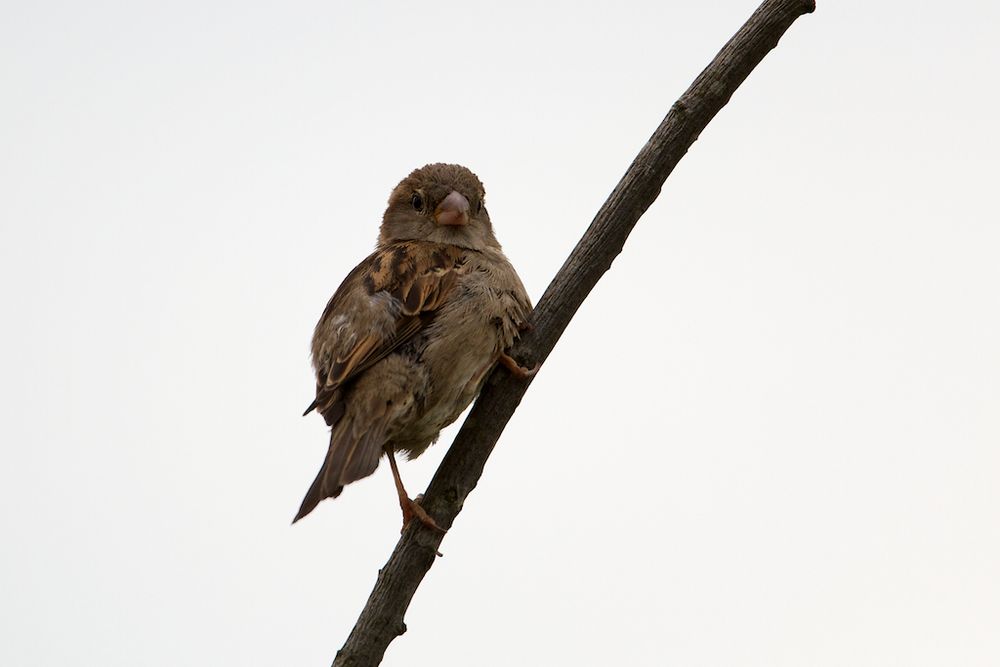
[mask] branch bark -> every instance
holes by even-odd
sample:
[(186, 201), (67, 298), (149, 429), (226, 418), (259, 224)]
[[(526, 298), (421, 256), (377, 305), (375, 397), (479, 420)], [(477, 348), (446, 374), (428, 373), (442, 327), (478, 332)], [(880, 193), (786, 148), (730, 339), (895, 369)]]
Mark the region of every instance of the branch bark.
[[(706, 126), (797, 18), (816, 9), (814, 0), (765, 0), (674, 105), (630, 166), (540, 300), (532, 315), (533, 329), (521, 338), (512, 353), (526, 367), (545, 360), (585, 298), (619, 253), (636, 222), (658, 196), (663, 183)], [(443, 536), (413, 521), (401, 538), (385, 566), (379, 572), (376, 585), (352, 632), (333, 663), (334, 667), (378, 666), (390, 642), (407, 630), (402, 617), (421, 581), (432, 565)], [(491, 451), (531, 382), (516, 380), (503, 368), (494, 371), (429, 485), (422, 504), (439, 525), (449, 529), (470, 492), (475, 488)]]

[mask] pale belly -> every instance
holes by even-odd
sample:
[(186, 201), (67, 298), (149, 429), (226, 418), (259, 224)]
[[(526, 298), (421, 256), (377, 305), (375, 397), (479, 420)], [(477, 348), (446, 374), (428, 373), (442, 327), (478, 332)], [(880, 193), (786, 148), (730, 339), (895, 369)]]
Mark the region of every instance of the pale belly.
[(454, 422), (478, 394), (486, 377), (502, 351), (512, 343), (517, 330), (515, 318), (524, 316), (512, 309), (514, 301), (474, 283), (463, 287), (454, 300), (443, 307), (437, 318), (420, 338), (414, 351), (430, 375), (431, 381), (427, 394), (422, 397), (422, 406), (411, 415), (412, 420), (392, 442), (396, 449), (408, 453), (410, 458), (417, 456), (436, 440), (441, 429)]

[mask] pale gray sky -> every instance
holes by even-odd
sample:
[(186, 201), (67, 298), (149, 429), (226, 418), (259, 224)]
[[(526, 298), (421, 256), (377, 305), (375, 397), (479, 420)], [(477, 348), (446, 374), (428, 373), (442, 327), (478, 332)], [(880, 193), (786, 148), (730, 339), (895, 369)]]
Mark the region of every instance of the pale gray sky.
[[(4, 463), (0, 468), (0, 664), (24, 666), (325, 665), (340, 647), (398, 536), (398, 508), (386, 466), (292, 528), (288, 524), (321, 461), (328, 439), (320, 417), (299, 418), (312, 396), (308, 346), (313, 324), (342, 277), (371, 249), (390, 188), (413, 168), (432, 161), (464, 162), (483, 179), (499, 238), (536, 301), (612, 187), (671, 104), (753, 10), (757, 0), (713, 2), (401, 3), (6, 3), (0, 25), (0, 290), (5, 309), (2, 361)], [(994, 3), (820, 1), (817, 13), (801, 18), (696, 143), (570, 327), (522, 403), (406, 616), (410, 631), (390, 646), (385, 665), (995, 665), (1000, 663), (1000, 222), (996, 202), (1000, 8)], [(422, 491), (454, 434), (454, 427), (424, 457), (401, 468), (412, 493)]]

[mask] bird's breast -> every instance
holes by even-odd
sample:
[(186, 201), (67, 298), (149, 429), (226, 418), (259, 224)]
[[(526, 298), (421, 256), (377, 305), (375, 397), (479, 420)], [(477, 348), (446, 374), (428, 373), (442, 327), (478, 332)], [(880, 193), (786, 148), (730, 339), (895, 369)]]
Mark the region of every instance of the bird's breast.
[(504, 273), (493, 266), (472, 264), (462, 277), (428, 329), (421, 357), (431, 371), (431, 393), (428, 397), (428, 407), (436, 417), (449, 424), (468, 405), (478, 392), (486, 373), (495, 362), (500, 352), (509, 347), (517, 336), (518, 327), (527, 317), (527, 298), (516, 276), (507, 264), (512, 281), (505, 279)]

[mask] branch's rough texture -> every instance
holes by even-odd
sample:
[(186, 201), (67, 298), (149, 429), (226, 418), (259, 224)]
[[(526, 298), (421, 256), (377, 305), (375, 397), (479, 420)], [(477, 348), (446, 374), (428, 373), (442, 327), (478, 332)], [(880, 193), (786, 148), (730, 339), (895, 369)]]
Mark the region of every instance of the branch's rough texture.
[[(545, 360), (580, 305), (621, 250), (634, 225), (659, 194), (663, 182), (709, 122), (798, 17), (815, 9), (813, 0), (765, 0), (675, 104), (628, 169), (542, 297), (532, 315), (533, 329), (524, 335), (512, 353), (526, 367)], [(413, 521), (401, 538), (386, 565), (379, 572), (377, 583), (351, 634), (333, 662), (334, 667), (378, 666), (390, 641), (407, 630), (402, 618), (421, 580), (432, 565), (443, 536)], [(449, 528), (481, 476), (487, 458), (530, 383), (514, 379), (504, 368), (494, 371), (427, 489), (422, 504), (441, 526)]]

